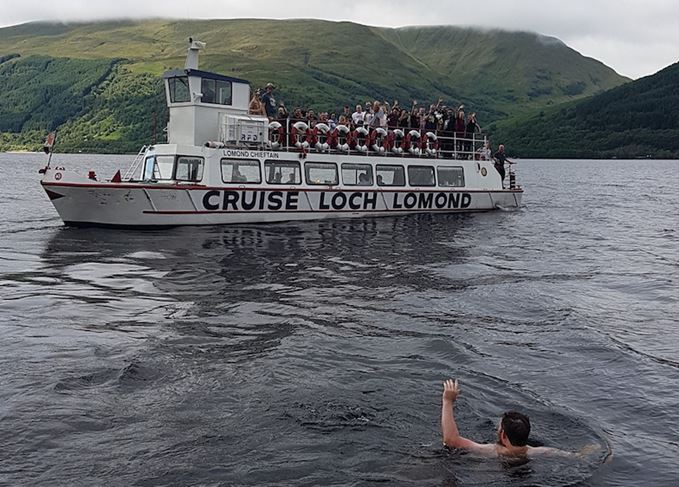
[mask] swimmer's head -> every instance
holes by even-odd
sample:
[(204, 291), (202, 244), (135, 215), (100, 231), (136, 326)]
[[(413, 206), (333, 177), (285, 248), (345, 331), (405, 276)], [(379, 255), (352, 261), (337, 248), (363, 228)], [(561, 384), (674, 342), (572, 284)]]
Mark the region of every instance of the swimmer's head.
[(510, 411), (503, 414), (498, 430), (498, 443), (503, 444), (505, 439), (513, 446), (526, 446), (530, 432), (530, 422), (528, 417), (521, 413), (514, 411)]

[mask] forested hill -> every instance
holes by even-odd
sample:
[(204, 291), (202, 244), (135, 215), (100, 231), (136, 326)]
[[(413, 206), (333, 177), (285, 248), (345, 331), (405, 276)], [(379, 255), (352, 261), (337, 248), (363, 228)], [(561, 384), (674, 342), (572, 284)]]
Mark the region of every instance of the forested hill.
[(183, 66), (188, 36), (207, 42), (200, 68), (249, 79), (255, 87), (273, 80), (278, 86), (277, 98), (292, 106), (299, 105), (328, 110), (370, 99), (399, 99), (403, 105), (416, 98), (423, 104), (441, 97), (449, 104), (463, 103), (481, 114), (481, 124), (598, 93), (629, 81), (598, 61), (582, 56), (556, 39), (530, 33), (481, 30), (453, 27), (414, 27), (395, 29), (370, 27), (352, 23), (311, 20), (225, 20), (191, 21), (154, 20), (71, 24), (33, 23), (0, 29), (0, 82), (4, 88), (0, 97), (0, 150), (34, 147), (45, 131), (59, 127), (59, 150), (132, 151), (151, 139), (152, 115), (156, 111), (160, 129), (165, 124), (164, 105), (159, 75), (165, 70)]
[(536, 115), (499, 122), (494, 131), (495, 141), (508, 141), (511, 153), (526, 157), (589, 158), (637, 158), (642, 157), (665, 158), (679, 158), (679, 62), (652, 75), (610, 90), (599, 95), (542, 112)]

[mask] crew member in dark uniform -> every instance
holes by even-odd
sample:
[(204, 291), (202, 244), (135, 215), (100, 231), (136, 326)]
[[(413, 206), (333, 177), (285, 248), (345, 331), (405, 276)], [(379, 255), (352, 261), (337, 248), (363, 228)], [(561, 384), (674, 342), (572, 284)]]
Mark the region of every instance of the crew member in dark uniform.
[(511, 161), (507, 159), (504, 145), (500, 144), (497, 152), (493, 156), (495, 161), (494, 166), (501, 176), (502, 184), (504, 190), (505, 168), (505, 163), (511, 164)]

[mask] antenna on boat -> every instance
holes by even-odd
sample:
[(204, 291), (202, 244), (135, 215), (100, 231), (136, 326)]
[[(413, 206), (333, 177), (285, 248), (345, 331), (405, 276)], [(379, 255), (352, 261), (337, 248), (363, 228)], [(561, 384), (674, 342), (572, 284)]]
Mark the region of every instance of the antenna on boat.
[(193, 69), (197, 70), (198, 66), (199, 52), (207, 45), (203, 42), (197, 41), (190, 37), (189, 38), (189, 46), (185, 65), (185, 69)]

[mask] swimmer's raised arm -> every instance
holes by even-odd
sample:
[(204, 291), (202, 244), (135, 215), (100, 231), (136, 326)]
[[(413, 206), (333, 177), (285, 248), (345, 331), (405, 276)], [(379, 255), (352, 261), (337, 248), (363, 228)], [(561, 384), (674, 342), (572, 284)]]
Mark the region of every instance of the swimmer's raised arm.
[(495, 451), (495, 446), (490, 444), (480, 444), (466, 438), (460, 436), (454, 417), (454, 404), (460, 392), (459, 384), (457, 380), (448, 379), (444, 382), (444, 386), (442, 400), (441, 421), (443, 440), (444, 445), (450, 447), (470, 450), (479, 453), (491, 453)]

